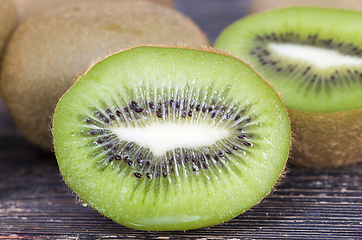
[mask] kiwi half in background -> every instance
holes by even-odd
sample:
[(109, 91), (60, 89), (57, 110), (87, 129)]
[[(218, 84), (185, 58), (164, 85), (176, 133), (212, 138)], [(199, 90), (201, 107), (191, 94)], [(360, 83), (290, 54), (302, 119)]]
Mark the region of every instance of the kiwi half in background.
[(252, 0), (249, 9), (248, 13), (251, 14), (275, 9), (280, 8), (300, 6), (317, 7), (322, 7), (335, 8), (355, 10), (362, 10), (362, 1), (358, 0), (342, 0), (344, 1), (338, 0)]
[(216, 41), (215, 46), (250, 61), (275, 88), (281, 95), (291, 119), (295, 142), (293, 150), (294, 159), (293, 163), (310, 167), (317, 167), (338, 166), (362, 160), (362, 140), (361, 136), (362, 122), (362, 33), (359, 26), (362, 21), (362, 12), (336, 9), (296, 7), (276, 10), (253, 15), (240, 20), (231, 25), (222, 32)]
[(64, 92), (70, 87), (81, 73), (85, 71), (92, 61), (123, 48), (139, 44), (151, 43), (156, 44), (186, 44), (190, 46), (208, 46), (209, 42), (197, 25), (190, 19), (182, 14), (170, 8), (147, 1), (132, 0), (124, 1), (102, 1), (102, 3), (84, 3), (63, 8), (61, 10), (31, 18), (18, 27), (10, 41), (4, 58), (0, 89), (10, 114), (16, 125), (25, 138), (45, 149), (50, 150), (52, 146), (50, 128), (51, 118), (55, 105)]
[(55, 151), (60, 170), (66, 182), (77, 195), (92, 207), (120, 224), (136, 229), (157, 231), (194, 229), (227, 221), (252, 207), (268, 194), (280, 176), (284, 168), (290, 143), (290, 128), (287, 113), (279, 97), (264, 79), (246, 64), (236, 58), (208, 50), (142, 46), (115, 54), (97, 63), (66, 92), (57, 105), (54, 116), (53, 131)]

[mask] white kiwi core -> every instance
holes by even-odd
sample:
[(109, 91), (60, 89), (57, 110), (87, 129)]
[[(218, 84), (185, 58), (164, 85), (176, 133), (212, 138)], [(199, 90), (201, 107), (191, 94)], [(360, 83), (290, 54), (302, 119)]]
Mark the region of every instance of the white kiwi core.
[(336, 51), (317, 47), (307, 46), (297, 44), (273, 43), (268, 44), (268, 48), (277, 54), (281, 56), (287, 57), (289, 58), (307, 62), (313, 65), (318, 68), (323, 69), (331, 67), (348, 65), (351, 66), (355, 66), (362, 65), (362, 58), (352, 56), (344, 55)]
[(229, 133), (227, 129), (220, 127), (214, 127), (206, 123), (163, 123), (157, 122), (141, 127), (116, 127), (109, 129), (114, 133), (122, 140), (133, 142), (141, 146), (149, 148), (155, 156), (162, 156), (168, 151), (177, 148), (194, 148), (212, 145), (221, 139), (228, 137)]

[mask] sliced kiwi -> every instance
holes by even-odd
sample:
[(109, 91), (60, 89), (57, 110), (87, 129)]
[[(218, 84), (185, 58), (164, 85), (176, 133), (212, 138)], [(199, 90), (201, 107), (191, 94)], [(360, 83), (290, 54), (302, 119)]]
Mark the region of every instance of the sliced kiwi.
[(3, 68), (1, 79), (1, 91), (10, 113), (16, 125), (26, 139), (47, 150), (51, 149), (50, 117), (59, 98), (70, 87), (80, 74), (86, 70), (90, 63), (112, 52), (129, 46), (148, 43), (159, 44), (175, 44), (195, 46), (208, 46), (209, 42), (201, 30), (192, 20), (180, 13), (170, 8), (147, 1), (133, 0), (124, 0), (120, 1), (108, 1), (83, 3), (60, 9), (60, 10), (30, 18), (17, 28), (8, 45), (7, 53), (4, 57)]
[[(362, 34), (358, 23), (362, 21), (362, 12), (338, 9), (296, 7), (276, 10), (253, 15), (240, 20), (231, 25), (221, 33), (216, 42), (215, 46), (221, 49), (229, 51), (254, 65), (282, 96), (285, 105), (290, 111), (296, 141), (294, 150), (297, 164), (314, 167), (336, 166), (362, 160), (362, 138), (351, 132), (352, 129), (360, 131), (362, 125), (361, 120), (362, 106)], [(346, 124), (351, 126), (347, 128), (339, 128)]]
[(60, 170), (66, 182), (77, 195), (95, 209), (117, 222), (131, 228), (156, 231), (193, 229), (216, 224), (226, 221), (242, 213), (257, 203), (269, 193), (284, 169), (290, 143), (290, 127), (286, 111), (278, 95), (251, 67), (236, 58), (211, 50), (198, 50), (182, 48), (142, 46), (119, 52), (97, 63), (66, 92), (57, 105), (54, 116), (53, 131), (55, 151)]

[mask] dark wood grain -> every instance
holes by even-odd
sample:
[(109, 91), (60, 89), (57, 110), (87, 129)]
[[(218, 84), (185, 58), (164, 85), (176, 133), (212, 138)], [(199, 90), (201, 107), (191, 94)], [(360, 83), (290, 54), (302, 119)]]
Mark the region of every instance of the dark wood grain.
[[(65, 184), (62, 180), (53, 154), (43, 152), (24, 141), (16, 130), (7, 113), (4, 105), (0, 100), (0, 239), (178, 239), (182, 238), (197, 239), (313, 239), (362, 239), (362, 164), (335, 169), (319, 170), (291, 167), (285, 177), (274, 192), (250, 210), (226, 223), (206, 228), (183, 232), (143, 232), (129, 229), (117, 224), (93, 210), (79, 200)], [(194, 18), (213, 42), (218, 33), (230, 22), (243, 16), (246, 12), (248, 1), (236, 0), (178, 0), (175, 5), (182, 11)]]
[[(9, 139), (14, 145), (7, 148), (1, 147), (0, 176), (0, 237), (18, 236), (18, 238), (47, 237), (58, 239), (69, 237), (90, 239), (105, 238), (109, 239), (124, 238), (148, 238), (161, 239), (186, 237), (191, 238), (244, 238), (263, 239), (268, 238), (343, 239), (353, 239), (362, 238), (362, 179), (360, 175), (362, 165), (351, 166), (337, 169), (321, 170), (314, 170), (302, 168), (290, 168), (288, 174), (272, 193), (259, 204), (245, 213), (226, 223), (207, 228), (183, 232), (161, 232), (155, 233), (143, 232), (129, 229), (117, 224), (93, 210), (80, 201), (65, 184), (60, 176), (54, 156), (50, 154), (46, 154), (30, 146), (21, 139)], [(17, 146), (21, 146), (26, 151), (15, 151)]]

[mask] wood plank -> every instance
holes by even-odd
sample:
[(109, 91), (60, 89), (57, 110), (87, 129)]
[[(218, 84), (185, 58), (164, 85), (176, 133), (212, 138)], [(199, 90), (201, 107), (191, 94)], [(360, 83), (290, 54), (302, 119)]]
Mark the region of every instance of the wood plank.
[(183, 237), (196, 238), (200, 237), (215, 238), (221, 237), (228, 238), (250, 237), (256, 239), (293, 237), (313, 239), (324, 238), (328, 239), (355, 238), (362, 237), (362, 177), (358, 175), (362, 168), (362, 164), (337, 169), (319, 170), (314, 170), (302, 168), (290, 168), (289, 172), (274, 192), (252, 209), (230, 221), (216, 226), (184, 232), (169, 232), (149, 233), (126, 228), (112, 221), (93, 210), (80, 201), (65, 184), (60, 176), (54, 156), (45, 154), (30, 146), (21, 139), (12, 139), (13, 144), (25, 146), (28, 151), (21, 151), (13, 154), (11, 158), (1, 158), (0, 165), (0, 237), (16, 234), (20, 237), (42, 237), (60, 238), (81, 236), (88, 239), (105, 238), (160, 238)]

